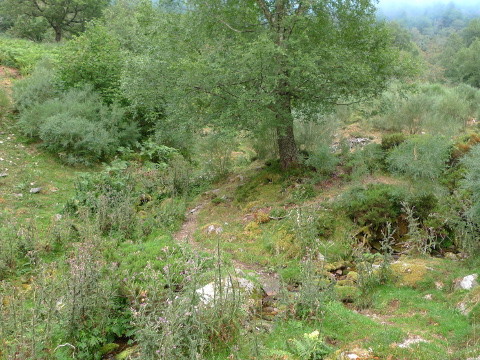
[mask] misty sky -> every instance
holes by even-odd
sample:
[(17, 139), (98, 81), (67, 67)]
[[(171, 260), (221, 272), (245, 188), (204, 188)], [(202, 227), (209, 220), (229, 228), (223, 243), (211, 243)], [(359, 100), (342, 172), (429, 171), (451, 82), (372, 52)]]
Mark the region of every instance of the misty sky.
[(393, 5), (395, 7), (403, 5), (401, 4), (418, 5), (431, 5), (439, 3), (443, 3), (443, 4), (452, 2), (459, 5), (464, 5), (469, 6), (476, 5), (480, 6), (480, 0), (423, 0), (379, 0), (380, 7), (388, 7)]

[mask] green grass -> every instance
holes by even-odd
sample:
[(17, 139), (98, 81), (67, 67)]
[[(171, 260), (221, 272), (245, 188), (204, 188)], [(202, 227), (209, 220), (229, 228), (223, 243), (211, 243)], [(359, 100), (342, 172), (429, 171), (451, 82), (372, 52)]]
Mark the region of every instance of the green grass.
[(31, 72), (39, 60), (46, 57), (56, 59), (58, 55), (58, 50), (59, 46), (57, 44), (37, 43), (28, 40), (11, 38), (0, 36), (0, 65), (12, 67), (20, 70), (23, 74), (27, 74)]

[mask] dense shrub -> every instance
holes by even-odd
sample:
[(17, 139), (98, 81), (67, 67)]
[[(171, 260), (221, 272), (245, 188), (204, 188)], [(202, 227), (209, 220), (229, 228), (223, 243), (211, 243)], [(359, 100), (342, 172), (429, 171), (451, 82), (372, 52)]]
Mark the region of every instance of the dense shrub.
[(53, 99), (33, 105), (21, 114), (18, 124), (22, 132), (26, 135), (43, 141), (43, 146), (50, 151), (57, 153), (68, 163), (72, 164), (81, 163), (88, 164), (105, 159), (113, 154), (120, 145), (125, 146), (132, 145), (138, 138), (138, 132), (135, 125), (126, 121), (123, 110), (115, 105), (109, 106), (104, 105), (99, 96), (89, 87), (77, 89), (72, 89)]
[(399, 216), (402, 210), (402, 203), (406, 197), (405, 190), (396, 186), (385, 184), (371, 184), (366, 187), (357, 187), (352, 189), (343, 195), (339, 204), (349, 217), (361, 226), (370, 225), (376, 230), (384, 226), (388, 223), (396, 223)]
[(352, 171), (352, 178), (356, 179), (360, 178), (365, 175), (372, 174), (378, 171), (384, 170), (385, 166), (385, 153), (383, 150), (381, 145), (377, 144), (368, 144), (364, 148), (356, 150), (356, 151), (349, 155), (349, 158), (346, 164)]
[(450, 88), (436, 84), (425, 84), (406, 91), (394, 86), (389, 90), (385, 92), (376, 105), (380, 113), (375, 125), (381, 128), (394, 131), (405, 131), (411, 134), (418, 134), (424, 131), (433, 134), (456, 134), (466, 127), (468, 119), (477, 115), (479, 107), (478, 103), (479, 91), (466, 85)]
[(118, 99), (123, 60), (119, 42), (108, 32), (106, 28), (100, 25), (94, 25), (88, 29), (85, 33), (68, 42), (62, 50), (60, 56), (59, 69), (60, 77), (67, 88), (87, 84), (92, 85), (95, 91), (99, 92), (104, 100), (108, 103), (111, 103)]
[(206, 178), (210, 180), (217, 180), (227, 175), (233, 167), (233, 156), (232, 152), (236, 150), (238, 146), (238, 144), (234, 133), (224, 132), (213, 132), (199, 140), (199, 157), (198, 161)]
[(39, 136), (43, 141), (43, 147), (53, 153), (58, 153), (67, 163), (74, 164), (78, 162), (87, 162), (101, 160), (113, 154), (116, 148), (115, 139), (111, 138), (108, 132), (93, 122), (81, 117), (73, 117), (67, 113), (62, 113), (49, 117), (40, 127), (39, 132)]
[(16, 108), (21, 111), (25, 111), (35, 105), (40, 104), (59, 95), (59, 87), (57, 83), (56, 75), (52, 61), (46, 60), (39, 63), (31, 75), (19, 81), (15, 82), (13, 89), (13, 96)]
[(399, 145), (404, 142), (407, 138), (405, 134), (401, 133), (394, 133), (390, 134), (386, 134), (382, 136), (381, 145), (382, 149), (386, 151), (391, 149)]
[(471, 198), (471, 205), (468, 214), (469, 217), (475, 224), (480, 225), (480, 145), (475, 145), (472, 149), (470, 153), (462, 160), (462, 164), (464, 165), (465, 169), (465, 178), (461, 183), (461, 187), (466, 190)]
[(412, 137), (402, 143), (391, 151), (387, 158), (387, 163), (392, 171), (398, 173), (414, 178), (435, 179), (439, 177), (445, 169), (448, 160), (450, 156), (451, 142), (445, 138), (438, 136), (424, 136)]
[(308, 158), (305, 162), (306, 165), (314, 168), (319, 175), (323, 176), (327, 176), (331, 175), (334, 171), (338, 161), (337, 157), (333, 154), (329, 146), (325, 145), (327, 144), (319, 143), (313, 152), (309, 154)]

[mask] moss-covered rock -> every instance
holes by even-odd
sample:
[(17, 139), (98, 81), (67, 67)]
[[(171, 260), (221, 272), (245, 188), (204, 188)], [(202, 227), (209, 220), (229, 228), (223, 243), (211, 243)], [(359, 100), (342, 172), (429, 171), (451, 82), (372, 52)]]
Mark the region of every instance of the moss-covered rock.
[(360, 296), (360, 291), (357, 287), (353, 286), (343, 286), (335, 285), (335, 291), (337, 295), (338, 299), (344, 302), (352, 302)]

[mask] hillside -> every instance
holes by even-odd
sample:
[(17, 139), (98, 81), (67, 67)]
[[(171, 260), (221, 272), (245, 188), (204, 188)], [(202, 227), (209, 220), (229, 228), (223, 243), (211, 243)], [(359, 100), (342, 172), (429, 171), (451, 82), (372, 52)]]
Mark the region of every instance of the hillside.
[(46, 2), (24, 1), (0, 0), (0, 360), (338, 360), (361, 359), (404, 360), (480, 360), (480, 144), (479, 19), (446, 6), (420, 14), (404, 12), (400, 23), (379, 21), (374, 1), (166, 1), (120, 0), (113, 3), (77, 0)]

